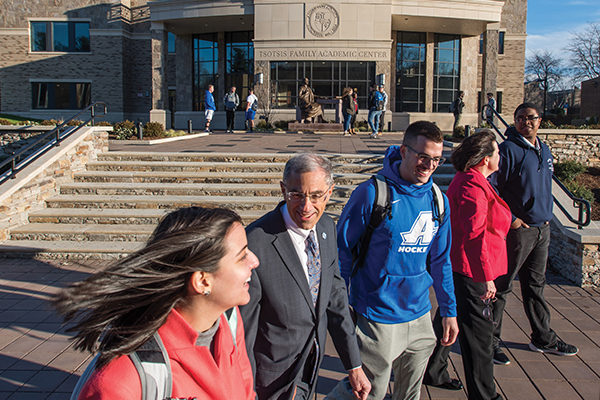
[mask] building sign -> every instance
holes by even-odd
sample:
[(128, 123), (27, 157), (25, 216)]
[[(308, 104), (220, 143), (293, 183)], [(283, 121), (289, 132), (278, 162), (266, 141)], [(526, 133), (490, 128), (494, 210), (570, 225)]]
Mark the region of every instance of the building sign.
[(310, 60), (325, 61), (343, 61), (347, 60), (352, 61), (389, 61), (391, 57), (390, 49), (352, 48), (341, 48), (337, 49), (333, 48), (255, 48), (255, 60), (278, 61)]
[(306, 27), (311, 34), (316, 37), (328, 37), (334, 34), (337, 30), (339, 26), (339, 14), (335, 8), (328, 4), (322, 4), (311, 8), (306, 15)]

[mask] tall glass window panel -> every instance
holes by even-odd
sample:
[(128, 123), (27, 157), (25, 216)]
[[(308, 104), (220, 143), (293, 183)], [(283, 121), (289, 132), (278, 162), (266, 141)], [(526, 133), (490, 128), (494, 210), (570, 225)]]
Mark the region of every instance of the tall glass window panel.
[(32, 51), (47, 51), (47, 26), (48, 26), (46, 22), (31, 22), (31, 47)]
[(434, 75), (433, 112), (448, 112), (451, 103), (457, 97), (460, 81), (460, 36), (456, 35), (436, 34), (434, 46)]
[(193, 111), (199, 111), (204, 110), (205, 91), (208, 89), (208, 85), (212, 84), (214, 88), (213, 96), (215, 97), (215, 103), (218, 109), (222, 108), (219, 100), (221, 91), (217, 84), (218, 64), (218, 45), (216, 32), (208, 34), (194, 35), (193, 41)]
[(38, 51), (64, 52), (90, 52), (90, 47), (89, 22), (58, 21), (58, 22), (30, 22), (31, 38), (31, 50), (35, 52)]
[(172, 32), (168, 32), (167, 37), (167, 45), (168, 53), (171, 54), (175, 53), (176, 51), (175, 43), (176, 41), (176, 35)]
[(80, 52), (90, 52), (90, 44), (89, 23), (78, 23), (80, 22), (72, 24), (72, 33), (74, 38), (72, 42), (73, 42), (73, 51)]
[(504, 47), (505, 37), (505, 33), (504, 31), (500, 31), (499, 34), (499, 41), (498, 54), (504, 54)]
[(226, 87), (224, 91), (228, 91), (231, 86), (236, 86), (236, 91), (240, 98), (240, 108), (245, 109), (246, 105), (245, 101), (253, 84), (254, 68), (253, 31), (243, 31), (239, 32), (225, 32), (226, 52), (226, 73), (225, 77)]
[(426, 52), (426, 34), (419, 32), (398, 32), (397, 36), (396, 67), (396, 112), (424, 112), (425, 108)]
[(54, 22), (52, 25), (53, 50), (59, 52), (67, 52), (69, 49), (69, 24), (66, 22)]
[[(344, 87), (357, 88), (358, 94), (359, 108), (363, 109), (367, 108), (368, 88), (375, 80), (375, 62), (306, 61), (271, 62), (271, 85), (273, 93), (272, 103), (274, 108), (294, 108), (297, 104), (297, 98), (301, 80), (305, 77), (309, 78), (311, 86), (316, 96), (332, 97), (341, 96)], [(327, 105), (323, 108), (333, 108), (333, 105)]]

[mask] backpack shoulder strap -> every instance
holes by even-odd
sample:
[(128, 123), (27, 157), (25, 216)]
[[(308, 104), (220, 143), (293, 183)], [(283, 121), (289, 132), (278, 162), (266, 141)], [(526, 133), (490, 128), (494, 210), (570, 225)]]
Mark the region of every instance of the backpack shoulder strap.
[(92, 359), (80, 377), (71, 395), (70, 400), (78, 400), (79, 395), (85, 384), (95, 370), (96, 364), (100, 355), (98, 352)]
[[(432, 191), (434, 207), (434, 220), (438, 220), (440, 226), (445, 217), (445, 208), (443, 196), (441, 190), (436, 183), (432, 182)], [(437, 211), (437, 218), (435, 216)]]
[(172, 373), (168, 354), (157, 331), (155, 332), (151, 339), (131, 354), (129, 356), (138, 372), (142, 386), (142, 400), (162, 400), (171, 396), (172, 392)]
[(353, 251), (355, 255), (354, 260), (355, 260), (351, 274), (351, 279), (357, 272), (363, 266), (369, 244), (374, 230), (383, 222), (386, 217), (392, 218), (390, 194), (389, 186), (384, 176), (378, 174), (371, 177), (375, 186), (375, 197), (368, 225), (359, 242)]

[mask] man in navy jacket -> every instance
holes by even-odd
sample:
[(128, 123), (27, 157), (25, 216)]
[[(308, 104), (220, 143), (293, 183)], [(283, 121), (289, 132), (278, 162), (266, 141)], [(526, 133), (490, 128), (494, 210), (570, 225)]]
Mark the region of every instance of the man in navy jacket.
[(552, 180), (553, 170), (553, 159), (549, 147), (536, 136), (541, 120), (537, 107), (529, 103), (523, 103), (517, 107), (514, 114), (515, 126), (507, 131), (508, 139), (500, 145), (500, 163), (499, 170), (491, 179), (498, 190), (500, 195), (508, 204), (513, 215), (513, 221), (507, 237), (508, 263), (508, 274), (496, 279), (497, 300), (494, 304), (494, 319), (497, 324), (494, 334), (494, 363), (507, 365), (509, 360), (499, 347), (502, 318), (507, 296), (512, 288), (512, 281), (518, 274), (521, 287), (523, 305), (532, 330), (529, 347), (532, 351), (571, 356), (578, 352), (578, 348), (560, 340), (550, 326), (550, 312), (544, 297), (545, 276), (550, 238), (550, 222), (553, 217)]

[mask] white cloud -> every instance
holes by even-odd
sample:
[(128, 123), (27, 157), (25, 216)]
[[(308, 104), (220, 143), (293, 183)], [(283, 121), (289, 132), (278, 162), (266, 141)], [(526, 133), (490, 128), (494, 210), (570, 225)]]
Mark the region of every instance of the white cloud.
[(546, 50), (550, 52), (555, 56), (564, 59), (566, 54), (565, 48), (568, 46), (574, 33), (581, 32), (589, 25), (585, 23), (579, 25), (573, 26), (568, 30), (557, 31), (546, 34), (535, 34), (529, 33), (527, 37), (526, 48), (526, 56), (530, 56), (533, 51), (542, 51)]

